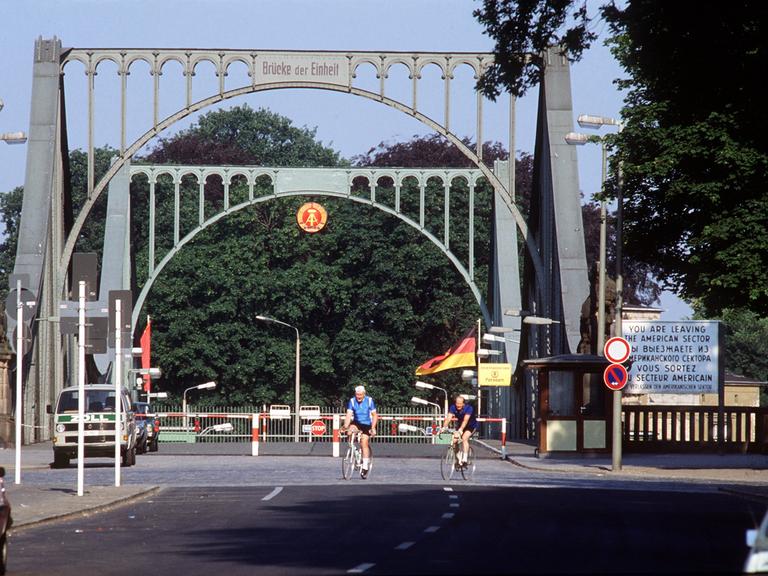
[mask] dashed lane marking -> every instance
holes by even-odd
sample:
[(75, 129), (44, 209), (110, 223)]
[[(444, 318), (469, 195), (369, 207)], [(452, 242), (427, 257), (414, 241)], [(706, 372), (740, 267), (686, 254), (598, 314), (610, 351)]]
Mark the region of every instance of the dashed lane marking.
[(406, 550), (411, 547), (416, 543), (412, 541), (408, 541), (402, 543), (395, 547), (395, 550)]
[(350, 569), (346, 572), (349, 573), (356, 574), (365, 572), (371, 568), (376, 565), (373, 563), (362, 563), (357, 566)]
[(270, 500), (279, 494), (283, 489), (283, 487), (276, 487), (274, 490), (264, 497), (263, 496), (262, 501), (268, 501)]
[(437, 532), (440, 528), (439, 526), (429, 526), (423, 531), (426, 533), (433, 533)]
[(442, 516), (443, 519), (451, 519), (456, 515), (453, 513), (444, 513)]

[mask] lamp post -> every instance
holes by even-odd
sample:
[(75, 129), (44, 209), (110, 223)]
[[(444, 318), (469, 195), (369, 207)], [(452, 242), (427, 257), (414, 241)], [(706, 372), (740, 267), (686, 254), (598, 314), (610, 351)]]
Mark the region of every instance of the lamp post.
[[(162, 375), (162, 370), (158, 367), (150, 367), (146, 368), (129, 369), (127, 374), (138, 374), (142, 376), (142, 377), (136, 379), (136, 387), (141, 388), (145, 381), (143, 377), (145, 374), (153, 378), (160, 378)], [(149, 402), (149, 397), (150, 391), (146, 389), (147, 398), (147, 402)], [(134, 392), (132, 389), (132, 396)]]
[(185, 432), (188, 427), (187, 407), (186, 396), (187, 392), (191, 390), (198, 390), (215, 389), (217, 384), (214, 380), (194, 386), (192, 386), (184, 390), (182, 400), (182, 410), (184, 414), (184, 424)]
[(601, 145), (601, 153), (602, 157), (600, 215), (598, 286), (598, 300), (597, 309), (598, 317), (597, 321), (598, 329), (596, 347), (598, 354), (602, 353), (605, 340), (605, 289), (606, 279), (605, 275), (607, 223), (607, 213), (605, 195), (606, 165), (606, 149), (604, 139), (598, 136), (589, 136), (580, 133), (570, 132), (564, 137), (567, 143), (573, 145), (582, 145), (598, 141)]
[(416, 387), (422, 389), (437, 389), (443, 392), (444, 396), (444, 414), (448, 414), (448, 393), (446, 389), (437, 386), (432, 384), (420, 381), (416, 381), (415, 384)]
[(255, 318), (262, 321), (276, 323), (290, 328), (296, 331), (295, 374), (295, 408), (294, 431), (294, 442), (300, 442), (300, 384), (300, 336), (298, 328), (289, 324), (273, 318), (261, 315), (257, 315)]
[[(623, 274), (622, 255), (623, 197), (623, 182), (621, 164), (619, 162), (617, 173), (616, 257), (616, 302), (614, 328), (615, 336), (623, 336), (622, 316), (623, 312)], [(613, 392), (612, 451), (612, 471), (621, 471), (622, 446), (621, 423), (622, 391), (617, 390)], [(581, 127), (599, 129), (604, 126), (616, 126), (619, 134), (623, 129), (623, 122), (612, 118), (594, 115), (579, 115), (578, 122)], [(605, 180), (605, 150), (604, 137), (580, 135), (588, 141), (599, 140), (603, 146), (603, 187)], [(601, 273), (604, 266), (601, 261)], [(601, 334), (604, 328), (601, 326)], [(601, 346), (598, 352), (602, 352)], [(605, 292), (603, 287), (601, 293)]]
[[(437, 409), (436, 418), (440, 411), (440, 407), (438, 404), (431, 402), (419, 397), (415, 396), (411, 398), (411, 402), (415, 404), (424, 405), (429, 405), (433, 406)], [(432, 438), (432, 442), (434, 445), (436, 436), (433, 432)], [(438, 421), (437, 423), (438, 427), (440, 424)]]

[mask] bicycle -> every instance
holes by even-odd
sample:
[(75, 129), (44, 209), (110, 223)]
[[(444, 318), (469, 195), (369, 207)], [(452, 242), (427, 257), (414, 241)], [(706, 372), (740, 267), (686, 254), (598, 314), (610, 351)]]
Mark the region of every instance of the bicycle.
[(463, 479), (467, 480), (471, 480), (474, 475), (476, 467), (476, 462), (473, 448), (470, 444), (465, 465), (461, 464), (461, 457), (463, 454), (462, 444), (460, 438), (454, 436), (444, 455), (441, 459), (441, 477), (446, 481), (451, 480), (457, 471), (461, 473)]
[[(349, 435), (349, 443), (346, 454), (342, 460), (342, 475), (345, 480), (350, 479), (355, 471), (359, 473), (362, 469), (362, 462), (363, 460), (362, 449), (360, 445), (360, 439), (362, 432), (358, 431)], [(372, 451), (369, 444), (370, 459), (369, 460), (368, 471), (369, 475), (372, 468)]]
[[(454, 437), (441, 459), (441, 477), (446, 481), (452, 479), (456, 472), (461, 472), (463, 478), (469, 480), (473, 478), (476, 468), (476, 464), (473, 447), (469, 446), (469, 451), (466, 468), (460, 465), (460, 456), (462, 452), (462, 446), (460, 440)], [(431, 437), (431, 433), (424, 429), (408, 424), (402, 423), (398, 426), (399, 432), (419, 432), (425, 436)], [(441, 433), (448, 430), (442, 429)]]

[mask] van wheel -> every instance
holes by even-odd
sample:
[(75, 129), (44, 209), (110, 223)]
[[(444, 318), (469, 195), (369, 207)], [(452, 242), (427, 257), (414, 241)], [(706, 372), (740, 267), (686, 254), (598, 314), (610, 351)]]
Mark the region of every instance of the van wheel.
[(159, 447), (158, 446), (158, 440), (156, 439), (149, 444), (149, 451), (152, 452), (157, 452)]
[(65, 468), (69, 466), (70, 460), (65, 454), (54, 452), (54, 457), (53, 468)]

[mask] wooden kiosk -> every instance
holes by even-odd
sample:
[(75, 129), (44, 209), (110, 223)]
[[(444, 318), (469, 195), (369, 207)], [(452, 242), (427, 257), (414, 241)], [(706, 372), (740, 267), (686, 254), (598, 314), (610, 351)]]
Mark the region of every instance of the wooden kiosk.
[(538, 452), (541, 457), (553, 453), (560, 454), (567, 453), (602, 454), (611, 452), (612, 414), (612, 394), (603, 382), (603, 372), (610, 363), (605, 357), (594, 355), (577, 355), (573, 354), (523, 360), (524, 368), (538, 371), (538, 413), (537, 418)]

